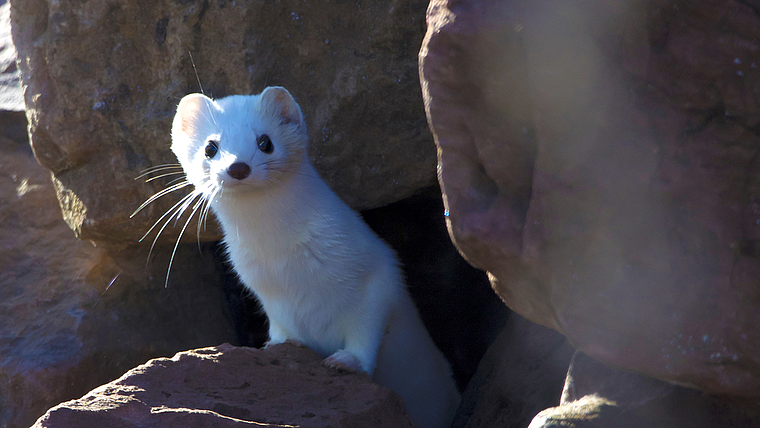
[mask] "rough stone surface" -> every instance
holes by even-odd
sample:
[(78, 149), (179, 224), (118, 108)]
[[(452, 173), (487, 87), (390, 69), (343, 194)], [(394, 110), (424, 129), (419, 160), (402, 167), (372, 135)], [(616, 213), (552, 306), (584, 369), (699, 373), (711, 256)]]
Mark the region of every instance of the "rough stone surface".
[(716, 394), (760, 397), (760, 250), (760, 103), (760, 14), (748, 1), (689, 2), (648, 0), (626, 1), (432, 1), (428, 9), (428, 32), (420, 53), (420, 71), (427, 113), (439, 150), (439, 172), (452, 240), (471, 263), (489, 272), (492, 285), (509, 307), (529, 319), (564, 333), (578, 350), (610, 364)]
[[(425, 1), (331, 2), (323, 4), (216, 0), (202, 1), (115, 2), (107, 0), (64, 2), (41, 0), (16, 0), (11, 3), (14, 40), (19, 54), (32, 146), (40, 163), (52, 171), (64, 218), (81, 239), (115, 242), (135, 242), (180, 196), (167, 197), (134, 219), (128, 217), (148, 196), (165, 187), (170, 178), (149, 183), (134, 179), (147, 167), (177, 162), (170, 151), (170, 127), (176, 104), (184, 94), (200, 91), (195, 69), (205, 92), (212, 96), (258, 93), (267, 85), (287, 86), (303, 108), (309, 125), (314, 165), (342, 198), (357, 210), (381, 206), (400, 199), (435, 182), (435, 150), (425, 118), (417, 76), (417, 54), (424, 31)], [(168, 228), (163, 242), (175, 241), (179, 229)], [(211, 227), (200, 239), (219, 239), (218, 229)]]
[(503, 331), (481, 360), (476, 373), (464, 391), (459, 411), (451, 428), (525, 427), (542, 410), (559, 404), (563, 385), (573, 352), (565, 337), (553, 330), (535, 324), (514, 313), (509, 318)]
[[(4, 121), (9, 112), (0, 112), (0, 220), (0, 372), (0, 427), (28, 427), (51, 406), (83, 394), (94, 387), (117, 377), (129, 368), (156, 356), (171, 355), (179, 350), (236, 340), (223, 305), (224, 296), (219, 285), (221, 270), (214, 261), (214, 248), (204, 248), (200, 254), (197, 245), (181, 246), (168, 288), (163, 288), (170, 249), (158, 248), (154, 260), (146, 267), (147, 249), (110, 254), (86, 241), (78, 240), (62, 219), (49, 173), (36, 162), (25, 138), (23, 114), (15, 113), (20, 121), (14, 127)], [(12, 135), (23, 135), (21, 141), (6, 138), (6, 130)]]
[(95, 389), (79, 399), (63, 403), (51, 409), (32, 426), (54, 428), (92, 426), (127, 427), (220, 427), (235, 426), (366, 427), (412, 427), (400, 398), (390, 390), (374, 383), (365, 375), (341, 372), (324, 366), (318, 354), (304, 347), (282, 344), (261, 350), (223, 345), (178, 353), (174, 357), (154, 359), (125, 373), (121, 378)]
[(730, 402), (690, 389), (670, 384), (631, 372), (625, 372), (608, 367), (579, 352), (573, 356), (563, 393), (561, 405), (541, 412), (531, 423), (529, 428), (542, 428), (574, 426), (580, 428), (604, 428), (631, 427), (674, 428), (684, 427), (705, 428), (719, 428), (726, 427), (749, 428), (760, 426), (760, 400), (748, 400)]

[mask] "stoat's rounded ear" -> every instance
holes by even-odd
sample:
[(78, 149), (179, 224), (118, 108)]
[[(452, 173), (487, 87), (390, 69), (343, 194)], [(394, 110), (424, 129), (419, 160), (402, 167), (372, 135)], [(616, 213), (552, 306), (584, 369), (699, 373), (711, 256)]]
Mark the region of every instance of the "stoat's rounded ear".
[(212, 113), (209, 111), (214, 108), (214, 101), (205, 95), (197, 93), (193, 93), (183, 97), (178, 106), (173, 125), (174, 131), (179, 131), (187, 135), (191, 135), (200, 125), (201, 119)]
[(302, 121), (302, 113), (300, 108), (291, 94), (283, 87), (275, 86), (277, 87), (268, 87), (262, 92), (261, 97), (263, 103), (267, 108), (272, 109), (277, 116), (280, 117), (282, 123), (287, 124), (291, 123), (300, 125)]

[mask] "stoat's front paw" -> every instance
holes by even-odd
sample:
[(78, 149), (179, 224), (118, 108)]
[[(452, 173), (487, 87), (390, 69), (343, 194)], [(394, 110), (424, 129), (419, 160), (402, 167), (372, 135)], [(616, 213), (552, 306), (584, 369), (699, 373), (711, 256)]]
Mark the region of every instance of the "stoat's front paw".
[(355, 355), (345, 350), (338, 350), (324, 360), (324, 364), (332, 368), (354, 372), (361, 372), (361, 362)]
[(287, 339), (285, 340), (270, 340), (266, 342), (264, 347), (267, 348), (271, 346), (283, 343), (289, 343), (294, 345), (298, 347), (306, 347), (306, 345), (302, 342), (297, 340), (291, 339)]
[(271, 346), (280, 344), (285, 342), (285, 340), (277, 340), (271, 339), (265, 343), (264, 348), (268, 348)]

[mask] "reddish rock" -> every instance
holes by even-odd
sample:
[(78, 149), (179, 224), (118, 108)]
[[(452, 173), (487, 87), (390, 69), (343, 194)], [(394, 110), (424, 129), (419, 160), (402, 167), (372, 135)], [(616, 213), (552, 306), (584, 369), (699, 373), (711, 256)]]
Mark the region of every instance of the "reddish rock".
[(233, 426), (370, 427), (412, 427), (400, 398), (390, 390), (374, 383), (365, 375), (345, 373), (324, 366), (319, 355), (307, 348), (287, 344), (277, 345), (264, 350), (224, 345), (182, 352), (171, 358), (154, 359), (125, 373), (121, 378), (97, 388), (79, 399), (63, 403), (49, 410), (33, 427), (38, 428), (97, 426), (122, 427), (224, 427)]
[(760, 103), (760, 17), (748, 2), (594, 1), (433, 1), (428, 10), (429, 29), (420, 53), (420, 71), (427, 114), (439, 149), (439, 180), (442, 185), (451, 237), (469, 262), (489, 272), (493, 287), (509, 307), (531, 320), (564, 333), (578, 350), (609, 364), (712, 393), (760, 397), (760, 215)]
[[(14, 40), (19, 53), (32, 146), (40, 163), (52, 172), (65, 219), (81, 239), (109, 242), (135, 242), (181, 195), (167, 196), (133, 219), (128, 216), (147, 198), (165, 187), (173, 177), (148, 183), (135, 179), (144, 169), (177, 161), (169, 149), (171, 120), (180, 97), (203, 89), (211, 96), (258, 93), (270, 84), (288, 87), (303, 108), (310, 129), (311, 153), (315, 166), (341, 197), (354, 208), (366, 209), (394, 202), (435, 183), (435, 150), (425, 118), (417, 76), (417, 51), (424, 33), (424, 2), (375, 1), (310, 3), (174, 0), (114, 4), (110, 1), (62, 2), (47, 0), (13, 0), (11, 6)], [(221, 238), (212, 221), (201, 236), (204, 240)], [(162, 242), (175, 241), (180, 228), (167, 228)], [(188, 238), (194, 238), (196, 228), (191, 224)]]

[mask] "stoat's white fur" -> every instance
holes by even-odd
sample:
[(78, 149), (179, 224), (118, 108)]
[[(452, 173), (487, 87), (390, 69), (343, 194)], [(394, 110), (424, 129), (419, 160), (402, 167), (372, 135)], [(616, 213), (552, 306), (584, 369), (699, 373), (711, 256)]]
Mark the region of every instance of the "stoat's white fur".
[[(329, 365), (364, 371), (402, 396), (411, 419), (420, 427), (446, 427), (450, 424), (460, 400), (448, 363), (430, 338), (407, 291), (394, 253), (320, 178), (307, 157), (308, 138), (302, 111), (286, 89), (271, 86), (259, 95), (230, 97), (214, 100), (200, 94), (191, 94), (181, 100), (172, 127), (172, 148), (191, 183), (212, 198), (211, 207), (221, 224), (230, 259), (241, 280), (259, 299), (269, 319), (270, 345), (290, 340), (301, 342), (320, 353)], [(261, 150), (257, 142), (266, 134), (272, 142), (271, 153)], [(230, 175), (230, 165), (244, 163), (251, 172)], [(211, 140), (218, 150), (206, 150)]]

